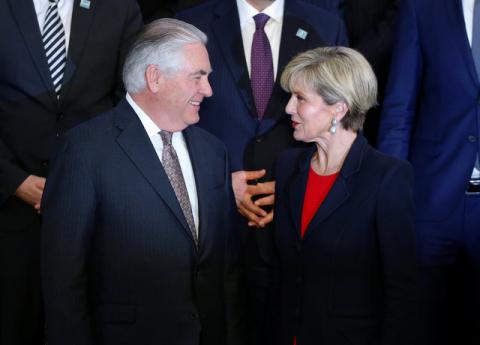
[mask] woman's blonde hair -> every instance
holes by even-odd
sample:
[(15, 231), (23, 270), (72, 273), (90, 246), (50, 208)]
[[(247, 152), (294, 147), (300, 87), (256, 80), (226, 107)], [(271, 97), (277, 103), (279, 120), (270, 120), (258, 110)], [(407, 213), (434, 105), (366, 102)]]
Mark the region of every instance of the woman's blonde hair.
[(365, 113), (376, 104), (377, 92), (377, 79), (368, 61), (358, 52), (353, 49), (345, 47), (321, 47), (301, 53), (292, 59), (285, 68), (281, 77), (281, 84), (284, 90), (291, 93), (294, 84), (314, 89), (329, 106), (342, 101), (347, 105), (348, 111), (341, 121), (343, 127), (348, 130), (359, 131), (362, 127), (365, 120)]

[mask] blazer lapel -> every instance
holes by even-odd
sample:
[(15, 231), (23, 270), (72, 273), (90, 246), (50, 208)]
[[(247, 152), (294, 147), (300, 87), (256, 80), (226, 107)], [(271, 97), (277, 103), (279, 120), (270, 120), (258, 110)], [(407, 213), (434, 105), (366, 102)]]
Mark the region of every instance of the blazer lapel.
[[(279, 58), (277, 80), (278, 82), (282, 71), (288, 63), (297, 53), (305, 51), (310, 47), (310, 43), (313, 38), (318, 39), (313, 28), (306, 22), (302, 19), (303, 15), (298, 12), (295, 1), (289, 1), (285, 1), (284, 18), (282, 28), (282, 33), (279, 54)], [(322, 45), (322, 42), (318, 43), (315, 45)]]
[(444, 4), (446, 8), (445, 10), (448, 16), (450, 24), (445, 27), (445, 32), (451, 30), (453, 39), (459, 47), (461, 54), (465, 61), (465, 65), (468, 70), (473, 82), (478, 86), (479, 82), (473, 57), (471, 48), (466, 31), (462, 2), (461, 0), (445, 0)]
[[(259, 133), (260, 135), (269, 131), (285, 115), (285, 111), (284, 107), (289, 96), (281, 87), (280, 82), (281, 75), (285, 67), (288, 63), (297, 53), (305, 51), (309, 49), (312, 39), (318, 39), (315, 35), (312, 27), (302, 19), (302, 14), (298, 12), (296, 1), (285, 1), (284, 16), (283, 20), (277, 72), (276, 78), (272, 94), (267, 107), (265, 115), (260, 124)], [(306, 37), (302, 37), (302, 32), (306, 32)]]
[(126, 100), (123, 100), (117, 108), (117, 115), (115, 119), (117, 127), (122, 131), (117, 138), (117, 142), (139, 171), (145, 178), (164, 201), (183, 226), (187, 236), (193, 241), (192, 235), (177, 199), (161, 163), (150, 141), (142, 124), (135, 113)]
[(349, 198), (349, 194), (346, 182), (344, 178), (339, 174), (331, 189), (323, 202), (312, 219), (306, 230), (304, 237), (304, 239), (308, 237), (312, 231), (310, 229), (315, 229), (323, 222), (339, 207)]
[(315, 148), (310, 148), (300, 155), (297, 164), (298, 164), (296, 173), (289, 185), (288, 192), (289, 205), (293, 206), (290, 208), (291, 214), (291, 218), (293, 221), (294, 225), (293, 229), (295, 233), (294, 235), (296, 239), (300, 240), (300, 233), (303, 204), (306, 188), (311, 158), (315, 151)]
[(32, 61), (40, 75), (45, 87), (49, 94), (52, 101), (52, 106), (57, 107), (57, 101), (47, 62), (39, 25), (34, 6), (32, 0), (8, 0), (11, 11), (23, 36), (31, 57)]
[(202, 140), (199, 140), (195, 132), (192, 128), (188, 127), (184, 130), (184, 133), (194, 173), (197, 192), (197, 196), (199, 208), (199, 225), (198, 229), (199, 239), (199, 248), (198, 248), (200, 256), (209, 251), (208, 249), (211, 247), (211, 236), (208, 236), (209, 223), (208, 208), (208, 185), (207, 181), (209, 181), (208, 173), (210, 171), (210, 161), (207, 156), (208, 153), (202, 145)]
[(359, 171), (365, 150), (368, 148), (366, 139), (359, 133), (353, 143), (337, 178), (332, 187), (307, 228), (304, 239), (308, 238), (314, 230), (318, 228), (331, 214), (347, 201), (350, 195), (348, 183), (351, 176)]
[(250, 84), (250, 79), (246, 63), (238, 12), (235, 2), (231, 0), (224, 0), (219, 3), (215, 10), (216, 18), (212, 23), (212, 29), (215, 41), (219, 46), (223, 56), (225, 63), (228, 67), (237, 86), (243, 100), (250, 113), (255, 115), (256, 112), (253, 101), (253, 97)]
[[(90, 7), (87, 9), (81, 6), (80, 5), (81, 0), (75, 0), (72, 15), (71, 29), (69, 43), (69, 48), (67, 56), (67, 60), (65, 69), (62, 90), (61, 88), (60, 100), (63, 100), (66, 96), (72, 84), (70, 81), (73, 80), (75, 73), (80, 62), (86, 46), (86, 41), (89, 35), (91, 26), (95, 14), (96, 0), (90, 0)], [(86, 52), (90, 54), (95, 52)]]

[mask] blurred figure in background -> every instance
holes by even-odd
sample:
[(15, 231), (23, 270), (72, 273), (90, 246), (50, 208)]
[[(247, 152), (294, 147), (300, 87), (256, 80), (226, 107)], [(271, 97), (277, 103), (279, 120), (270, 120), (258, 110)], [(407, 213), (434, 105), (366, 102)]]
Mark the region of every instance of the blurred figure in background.
[(40, 283), (40, 230), (42, 219), (39, 211), (46, 178), (48, 174), (50, 156), (58, 144), (57, 140), (65, 131), (111, 108), (123, 95), (121, 76), (122, 63), (131, 39), (141, 27), (141, 16), (136, 0), (99, 0), (95, 1), (51, 0), (0, 0), (0, 221), (0, 345), (44, 345), (43, 332), (44, 327)]
[[(466, 344), (480, 344), (480, 167), (479, 163), (480, 133), (480, 2), (472, 0), (403, 0), (399, 14), (389, 80), (380, 125), (378, 145), (382, 151), (410, 161), (413, 166), (415, 177), (416, 228), (419, 244), (421, 311), (419, 345)], [(461, 284), (461, 271), (466, 271), (465, 284)], [(468, 310), (461, 308), (463, 299)]]

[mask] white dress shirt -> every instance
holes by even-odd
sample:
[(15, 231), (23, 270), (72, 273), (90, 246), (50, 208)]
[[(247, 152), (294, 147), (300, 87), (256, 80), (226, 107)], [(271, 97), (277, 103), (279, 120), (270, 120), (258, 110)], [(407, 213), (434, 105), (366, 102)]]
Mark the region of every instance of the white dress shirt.
[(473, 12), (474, 8), (475, 0), (462, 0), (463, 11), (466, 28), (467, 36), (469, 41), (470, 47), (472, 43), (473, 20)]
[[(172, 145), (176, 152), (180, 165), (187, 190), (198, 238), (199, 217), (198, 210), (198, 199), (197, 192), (192, 164), (189, 155), (187, 146), (182, 132), (174, 132), (172, 136)], [(159, 159), (162, 162), (163, 143), (159, 133), (161, 130), (145, 112), (139, 107), (127, 92), (126, 99), (127, 101), (136, 113), (145, 129)]]
[[(463, 12), (467, 35), (469, 42), (470, 46), (472, 45), (473, 23), (473, 15), (475, 0), (462, 0)], [(480, 165), (478, 155), (472, 174), (472, 178), (480, 178)]]
[[(58, 5), (58, 9), (61, 20), (64, 28), (66, 45), (67, 56), (68, 54), (69, 41), (71, 29), (72, 14), (73, 12), (74, 0), (59, 0)], [(43, 28), (46, 17), (47, 10), (49, 6), (49, 0), (33, 0), (34, 5), (38, 22), (40, 28), (40, 32), (43, 33)]]
[[(266, 24), (264, 30), (269, 40), (272, 52), (272, 56), (274, 71), (274, 79), (276, 79), (278, 68), (279, 53), (284, 11), (284, 0), (274, 0), (262, 13), (267, 14), (270, 18)], [(255, 23), (253, 17), (260, 12), (251, 5), (245, 0), (236, 0), (239, 16), (244, 50), (249, 76), (251, 73), (251, 50), (254, 32), (255, 32)]]

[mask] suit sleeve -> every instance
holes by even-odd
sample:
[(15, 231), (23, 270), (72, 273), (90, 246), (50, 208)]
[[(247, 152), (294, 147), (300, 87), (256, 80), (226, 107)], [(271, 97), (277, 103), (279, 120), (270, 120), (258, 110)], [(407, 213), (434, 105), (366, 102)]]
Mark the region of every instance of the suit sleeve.
[(87, 255), (94, 225), (94, 220), (96, 200), (92, 179), (91, 170), (84, 161), (80, 150), (65, 142), (54, 162), (50, 176), (47, 182), (42, 202), (43, 208), (42, 249), (42, 282), (45, 304), (48, 341), (50, 345), (93, 345), (90, 323), (90, 317), (87, 305), (87, 286), (86, 267)]
[(414, 211), (412, 185), (413, 173), (409, 164), (402, 162), (389, 169), (382, 182), (377, 201), (377, 233), (380, 251), (384, 293), (382, 333), (382, 345), (407, 345), (414, 344), (417, 312), (417, 290), (414, 227)]
[(137, 1), (129, 1), (127, 15), (125, 21), (123, 25), (123, 32), (121, 44), (119, 48), (119, 56), (117, 68), (117, 80), (114, 95), (115, 104), (124, 97), (125, 93), (125, 89), (123, 83), (122, 77), (123, 72), (123, 68), (126, 56), (129, 50), (130, 46), (133, 42), (137, 34), (143, 26), (143, 21), (141, 12)]
[(0, 137), (0, 201), (0, 205), (4, 203), (8, 198), (14, 194), (16, 190), (20, 185), (29, 175), (29, 174), (19, 167), (15, 162), (15, 158), (11, 151)]
[(404, 0), (401, 5), (394, 36), (394, 45), (389, 80), (387, 86), (386, 95), (381, 116), (379, 129), (378, 146), (381, 151), (404, 159), (408, 158), (409, 145), (417, 102), (423, 67), (415, 9), (413, 0)]
[(236, 209), (231, 182), (231, 178), (230, 167), (226, 158), (225, 173), (225, 187), (229, 205), (225, 207), (226, 227), (227, 234), (226, 238), (225, 255), (225, 294), (226, 314), (227, 336), (227, 345), (242, 345), (247, 344), (248, 331), (246, 309), (246, 294), (245, 279), (241, 265), (242, 249), (241, 243), (242, 243), (239, 224), (243, 224)]

